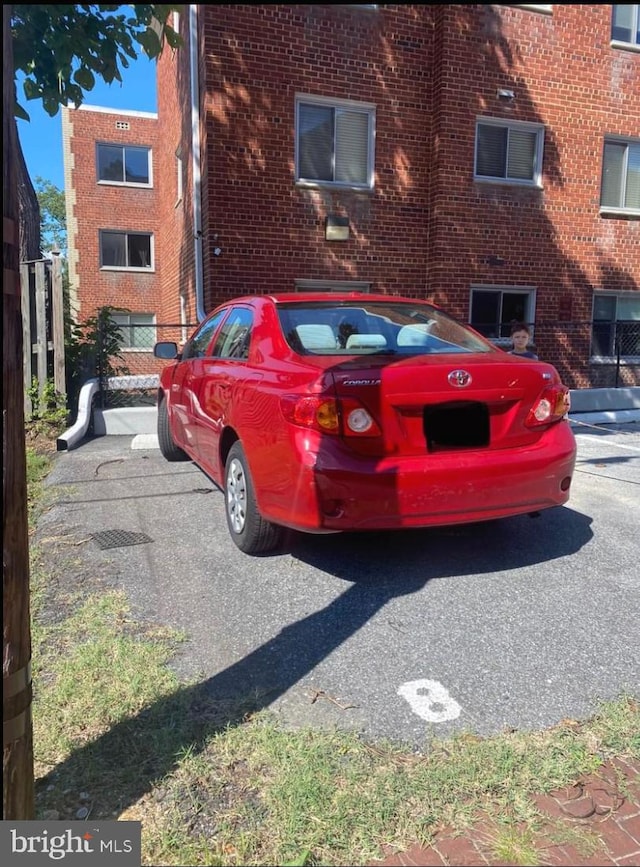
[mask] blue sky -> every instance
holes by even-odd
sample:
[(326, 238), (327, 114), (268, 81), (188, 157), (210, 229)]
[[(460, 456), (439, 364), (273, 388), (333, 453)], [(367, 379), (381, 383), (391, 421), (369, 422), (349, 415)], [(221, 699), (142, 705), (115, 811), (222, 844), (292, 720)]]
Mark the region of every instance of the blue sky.
[[(18, 132), (29, 174), (33, 183), (38, 176), (52, 183), (60, 189), (64, 189), (64, 181), (62, 147), (62, 129), (61, 110), (52, 118), (45, 112), (40, 101), (25, 101), (22, 89), (22, 81), (17, 79), (17, 99), (30, 115), (30, 122), (17, 119)], [(121, 71), (123, 82), (108, 85), (98, 80), (92, 91), (86, 93), (84, 104), (112, 108), (155, 112), (157, 107), (155, 71), (156, 63), (143, 55)]]

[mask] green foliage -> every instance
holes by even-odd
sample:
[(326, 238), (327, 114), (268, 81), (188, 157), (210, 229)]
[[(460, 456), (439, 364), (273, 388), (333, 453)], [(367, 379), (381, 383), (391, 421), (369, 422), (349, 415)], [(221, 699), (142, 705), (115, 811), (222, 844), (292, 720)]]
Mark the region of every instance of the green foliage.
[(28, 502), (36, 501), (42, 497), (42, 483), (51, 469), (51, 459), (47, 455), (37, 452), (33, 447), (26, 446), (26, 464), (27, 480)]
[[(97, 76), (109, 84), (122, 81), (121, 71), (142, 52), (151, 60), (158, 57), (167, 43), (172, 49), (181, 46), (181, 40), (169, 22), (172, 11), (183, 8), (178, 6), (147, 4), (124, 7), (120, 4), (38, 5), (12, 5), (11, 32), (13, 45), (14, 75), (20, 72), (24, 76), (22, 84), (26, 100), (40, 99), (46, 112), (53, 118), (61, 105), (81, 105), (86, 92), (93, 89)], [(29, 114), (17, 101), (15, 115), (29, 121)]]
[(28, 390), (28, 396), (32, 405), (31, 417), (27, 423), (27, 427), (31, 433), (51, 437), (56, 436), (66, 425), (68, 418), (67, 400), (66, 395), (56, 390), (53, 380), (48, 378), (40, 391), (37, 377), (33, 377), (31, 386)]
[(65, 253), (67, 246), (66, 211), (65, 192), (57, 187), (51, 182), (37, 175), (35, 179), (35, 189), (40, 209), (41, 227), (41, 249), (46, 250), (56, 250)]
[(107, 305), (98, 309), (97, 314), (80, 323), (69, 322), (65, 343), (65, 352), (67, 375), (67, 388), (70, 398), (69, 403), (71, 410), (75, 409), (81, 386), (88, 379), (95, 377), (102, 379), (115, 376), (128, 375), (130, 372), (121, 351), (123, 338), (120, 327), (113, 318), (113, 313), (130, 311), (126, 308), (115, 307)]
[[(50, 454), (42, 451), (40, 442), (37, 448), (31, 445), (26, 446), (27, 501), (28, 521), (29, 529), (35, 529), (38, 518), (47, 507), (49, 500), (49, 493), (45, 486), (45, 480), (52, 468), (52, 459)], [(32, 577), (35, 571), (32, 563)]]
[(311, 851), (307, 849), (302, 852), (296, 859), (288, 862), (283, 867), (304, 867), (309, 863), (309, 859), (311, 855)]

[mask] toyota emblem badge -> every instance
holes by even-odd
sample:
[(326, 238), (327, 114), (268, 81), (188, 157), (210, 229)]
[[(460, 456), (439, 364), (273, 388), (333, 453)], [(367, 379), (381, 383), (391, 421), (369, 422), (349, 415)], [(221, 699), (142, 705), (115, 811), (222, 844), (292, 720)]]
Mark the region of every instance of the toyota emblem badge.
[(471, 384), (472, 378), (470, 373), (461, 369), (451, 371), (448, 375), (448, 381), (453, 387), (464, 388)]

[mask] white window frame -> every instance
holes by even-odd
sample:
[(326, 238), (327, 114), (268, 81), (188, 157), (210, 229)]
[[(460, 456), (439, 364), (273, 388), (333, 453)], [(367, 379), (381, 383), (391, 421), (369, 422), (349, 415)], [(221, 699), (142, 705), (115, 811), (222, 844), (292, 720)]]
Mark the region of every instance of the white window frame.
[[(152, 232), (136, 231), (130, 231), (118, 229), (99, 229), (99, 246), (100, 270), (107, 271), (128, 271), (146, 273), (155, 271), (154, 236)], [(149, 266), (133, 266), (128, 264), (120, 265), (107, 265), (103, 264), (103, 239), (105, 235), (123, 235), (125, 238), (125, 249), (128, 256), (128, 238), (131, 236), (142, 236), (149, 237), (150, 261)]]
[[(614, 47), (640, 52), (640, 42), (636, 42), (633, 37), (637, 35), (640, 16), (640, 4), (611, 4), (611, 45)], [(613, 18), (616, 5), (623, 5), (632, 9), (632, 22), (631, 26), (632, 40), (628, 41), (615, 39), (613, 37)]]
[[(630, 145), (640, 149), (640, 138), (636, 139), (629, 137), (613, 135), (605, 135), (603, 145), (601, 179), (600, 180), (600, 197), (602, 197), (602, 191), (605, 167), (605, 152), (607, 144), (622, 145), (626, 146), (624, 158), (623, 173), (622, 181), (625, 188), (620, 190), (620, 202), (624, 201), (624, 196), (628, 181), (628, 167), (629, 151)], [(600, 214), (618, 214), (640, 216), (640, 208), (628, 207), (621, 204), (617, 205), (605, 205), (600, 203)]]
[[(505, 284), (474, 284), (470, 287), (468, 320), (471, 327), (478, 328), (472, 320), (473, 298), (475, 292), (490, 292), (504, 294), (514, 294), (526, 296), (526, 311), (522, 321), (529, 325), (531, 333), (531, 340), (534, 340), (534, 326), (536, 311), (536, 299), (537, 291), (535, 286), (528, 286)], [(510, 336), (507, 334), (496, 337), (489, 336), (488, 339), (496, 345), (502, 347), (511, 346)], [(498, 330), (508, 327), (511, 324), (500, 320), (494, 324)], [(480, 325), (489, 323), (477, 323)]]
[[(375, 116), (376, 108), (374, 104), (316, 96), (305, 94), (295, 94), (295, 180), (297, 185), (316, 188), (323, 187), (364, 190), (370, 190), (374, 189), (375, 154)], [(301, 105), (307, 105), (332, 108), (336, 111), (355, 111), (365, 113), (368, 119), (367, 148), (367, 180), (363, 183), (353, 183), (331, 180), (302, 177), (300, 173), (300, 155), (299, 151), (300, 125), (299, 118)], [(335, 135), (333, 142), (335, 151)]]
[[(595, 363), (603, 363), (608, 364), (616, 360), (615, 347), (613, 355), (593, 355), (593, 331), (596, 324), (604, 324), (609, 323), (613, 327), (619, 322), (636, 321), (619, 318), (618, 313), (618, 303), (621, 299), (625, 299), (630, 297), (639, 302), (640, 302), (640, 293), (633, 291), (622, 291), (618, 292), (606, 291), (596, 291), (593, 296), (593, 304), (591, 322), (591, 335), (590, 362)], [(594, 316), (596, 300), (603, 297), (616, 299), (615, 317), (608, 320), (595, 320)], [(625, 355), (621, 354), (620, 358), (629, 364), (640, 364), (640, 356), (636, 355)], [(638, 327), (640, 327), (640, 320), (638, 320)]]
[(552, 14), (553, 8), (552, 4), (508, 4), (516, 8), (517, 8), (539, 13)]
[(311, 279), (295, 279), (295, 291), (300, 292), (357, 292), (368, 293), (372, 290), (370, 282), (364, 281), (344, 281)]
[[(122, 351), (137, 353), (152, 353), (154, 345), (157, 339), (156, 316), (154, 313), (131, 312), (113, 312), (110, 314), (113, 321), (120, 329), (123, 336), (131, 333), (130, 329), (135, 329), (149, 328), (152, 334), (149, 342), (149, 346), (142, 347), (134, 346), (124, 340), (120, 345)], [(151, 317), (152, 322), (139, 322), (133, 321), (138, 317)]]
[[(542, 174), (544, 143), (544, 125), (536, 123), (523, 121), (513, 121), (501, 118), (478, 116), (476, 120), (474, 150), (474, 180), (480, 182), (513, 186), (525, 186), (542, 189)], [(482, 175), (477, 174), (478, 152), (478, 132), (479, 126), (494, 126), (509, 130), (523, 131), (536, 134), (535, 157), (535, 168), (532, 179), (527, 179)], [(507, 165), (505, 165), (505, 175), (507, 170)]]
[[(153, 181), (152, 150), (149, 146), (126, 143), (101, 141), (96, 143), (96, 169), (97, 183), (101, 185), (111, 185), (142, 188), (153, 188)], [(119, 148), (123, 151), (122, 159), (123, 171), (126, 165), (126, 149), (135, 150), (146, 151), (147, 156), (148, 182), (132, 182), (125, 179), (121, 180), (104, 179), (100, 177), (100, 147)]]

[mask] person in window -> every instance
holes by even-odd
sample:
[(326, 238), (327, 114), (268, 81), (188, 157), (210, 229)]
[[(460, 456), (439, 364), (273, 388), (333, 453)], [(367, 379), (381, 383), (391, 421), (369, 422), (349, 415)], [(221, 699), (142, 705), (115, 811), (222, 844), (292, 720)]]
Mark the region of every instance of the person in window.
[(512, 325), (510, 333), (512, 344), (512, 348), (510, 354), (531, 359), (538, 360), (538, 355), (530, 345), (530, 328), (524, 323), (517, 322)]

